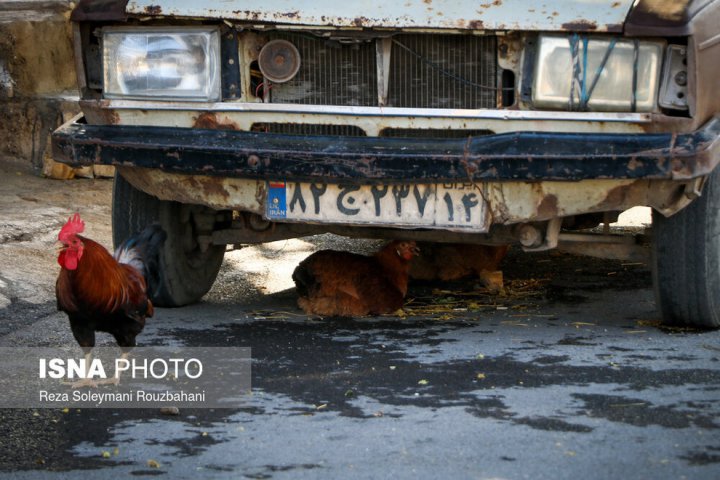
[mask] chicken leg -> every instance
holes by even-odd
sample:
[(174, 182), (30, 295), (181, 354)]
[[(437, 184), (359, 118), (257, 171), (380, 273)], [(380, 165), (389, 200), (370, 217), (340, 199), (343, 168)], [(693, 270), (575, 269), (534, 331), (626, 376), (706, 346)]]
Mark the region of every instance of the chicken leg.
[[(69, 385), (71, 388), (76, 389), (86, 387), (90, 387), (97, 388), (98, 384), (95, 380), (86, 377), (80, 380), (73, 382), (64, 382), (64, 384)], [(91, 350), (87, 350), (84, 355), (85, 360), (86, 372), (89, 368), (92, 359), (92, 355)]]
[[(99, 385), (103, 385), (107, 384), (114, 385), (119, 385), (120, 379), (120, 373), (117, 368), (117, 360), (115, 363), (116, 367), (115, 369), (115, 373), (113, 377), (108, 379), (104, 379), (96, 382), (98, 386)], [(126, 360), (130, 353), (124, 350), (121, 354), (120, 359)]]

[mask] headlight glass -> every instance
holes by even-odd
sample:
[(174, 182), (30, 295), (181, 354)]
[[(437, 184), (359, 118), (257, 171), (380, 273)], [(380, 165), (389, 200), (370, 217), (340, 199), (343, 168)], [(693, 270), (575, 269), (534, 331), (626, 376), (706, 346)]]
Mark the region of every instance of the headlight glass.
[[(655, 109), (662, 57), (663, 43), (643, 41), (637, 43), (637, 62), (634, 41), (625, 39), (613, 41), (607, 38), (587, 37), (587, 51), (581, 38), (577, 42), (577, 55), (574, 63), (570, 36), (540, 36), (532, 94), (533, 105), (538, 108), (559, 109), (581, 109), (583, 78), (587, 100), (585, 109), (596, 111), (633, 111), (633, 76), (635, 76), (635, 111), (651, 111)], [(575, 70), (579, 81), (572, 86)], [(595, 87), (591, 88), (597, 74)]]
[(220, 84), (219, 63), (220, 53), (218, 29), (205, 27), (191, 28), (180, 29), (174, 28), (108, 28), (103, 31), (104, 96), (108, 98), (141, 98), (189, 100), (198, 101), (216, 101), (220, 99)]

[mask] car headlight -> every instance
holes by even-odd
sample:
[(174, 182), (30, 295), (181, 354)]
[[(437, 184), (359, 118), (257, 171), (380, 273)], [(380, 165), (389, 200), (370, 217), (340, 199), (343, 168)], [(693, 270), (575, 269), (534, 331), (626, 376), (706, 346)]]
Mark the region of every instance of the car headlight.
[(143, 98), (203, 101), (216, 101), (220, 99), (220, 43), (218, 29), (210, 27), (172, 28), (123, 28), (107, 28), (103, 30), (103, 50), (104, 96), (108, 98)]
[(641, 41), (592, 37), (581, 38), (575, 37), (547, 35), (539, 38), (532, 94), (533, 105), (538, 108), (604, 111), (634, 111), (651, 111), (655, 108), (662, 58), (663, 44), (659, 42)]

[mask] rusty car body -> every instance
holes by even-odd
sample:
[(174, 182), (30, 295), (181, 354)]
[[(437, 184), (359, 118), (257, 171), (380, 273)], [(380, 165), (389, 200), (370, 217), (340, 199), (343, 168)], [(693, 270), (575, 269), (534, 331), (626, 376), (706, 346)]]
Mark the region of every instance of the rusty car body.
[[(266, 0), (262, 2), (81, 0), (72, 15), (83, 114), (53, 134), (54, 158), (71, 165), (105, 164), (117, 166), (113, 219), (116, 243), (143, 223), (159, 219), (172, 233), (165, 259), (167, 283), (156, 299), (162, 304), (179, 305), (195, 301), (211, 287), (227, 245), (256, 243), (326, 232), (358, 237), (402, 237), (419, 240), (496, 244), (519, 243), (525, 250), (542, 250), (572, 243), (582, 251), (624, 258), (646, 258), (632, 239), (570, 230), (606, 224), (631, 207), (644, 205), (654, 209), (654, 264), (658, 301), (666, 321), (720, 327), (720, 306), (694, 298), (690, 287), (679, 288), (677, 277), (720, 299), (720, 281), (706, 265), (699, 277), (687, 273), (708, 258), (720, 268), (720, 220), (708, 213), (681, 220), (689, 205), (704, 202), (717, 212), (714, 196), (703, 193), (713, 187), (720, 155), (720, 2), (712, 0), (559, 0), (554, 2), (413, 0), (402, 2), (349, 2)], [(689, 252), (698, 241), (715, 254), (678, 261), (678, 252)], [(706, 225), (702, 232), (688, 233), (687, 223)], [(195, 278), (193, 286), (178, 280), (185, 273)], [(703, 304), (690, 312), (688, 304)]]

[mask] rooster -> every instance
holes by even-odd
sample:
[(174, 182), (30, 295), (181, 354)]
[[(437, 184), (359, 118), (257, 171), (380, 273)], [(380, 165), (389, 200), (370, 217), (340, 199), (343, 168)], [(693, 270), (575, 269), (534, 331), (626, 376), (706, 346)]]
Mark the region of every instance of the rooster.
[[(84, 230), (84, 224), (79, 215), (75, 213), (59, 231), (58, 240), (61, 244), (58, 259), (61, 269), (56, 284), (57, 309), (67, 313), (74, 337), (85, 353), (86, 365), (90, 365), (91, 351), (95, 344), (95, 332), (100, 331), (112, 334), (122, 351), (122, 358), (126, 358), (130, 349), (136, 345), (136, 336), (143, 330), (146, 317), (152, 317), (154, 310), (148, 295), (158, 283), (157, 275), (160, 249), (167, 236), (159, 225), (151, 225), (139, 234), (126, 240), (112, 255), (101, 245), (80, 235)], [(76, 388), (82, 386), (97, 386), (98, 382), (85, 379), (72, 385)], [(119, 379), (116, 374), (111, 383), (118, 383)]]
[(299, 295), (298, 306), (308, 314), (346, 317), (384, 314), (393, 312), (402, 307), (407, 290), (409, 262), (419, 252), (414, 241), (391, 241), (371, 257), (348, 252), (325, 250), (317, 252), (302, 261), (294, 271), (292, 277)]

